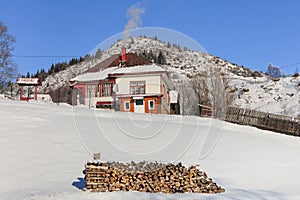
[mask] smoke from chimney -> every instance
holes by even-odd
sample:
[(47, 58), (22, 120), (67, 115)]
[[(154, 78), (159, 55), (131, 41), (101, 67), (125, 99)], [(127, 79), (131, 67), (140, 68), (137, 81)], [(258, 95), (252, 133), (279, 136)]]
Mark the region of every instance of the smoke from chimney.
[(127, 24), (125, 25), (125, 29), (123, 33), (123, 46), (126, 47), (127, 43), (128, 40), (130, 36), (130, 32), (129, 32), (131, 29), (138, 28), (138, 26), (142, 24), (142, 22), (141, 15), (145, 13), (145, 9), (141, 7), (141, 3), (138, 2), (137, 4), (131, 6), (127, 9), (126, 16), (128, 20)]

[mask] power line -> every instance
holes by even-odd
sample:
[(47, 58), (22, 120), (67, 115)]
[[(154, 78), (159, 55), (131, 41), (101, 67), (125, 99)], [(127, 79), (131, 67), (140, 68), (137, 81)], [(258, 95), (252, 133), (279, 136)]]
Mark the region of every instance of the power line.
[(77, 55), (69, 56), (71, 55), (64, 56), (48, 55), (11, 55), (14, 57), (21, 57), (36, 58), (34, 57), (39, 58), (67, 58), (82, 57)]
[(298, 63), (295, 63), (287, 65), (281, 67), (279, 68), (284, 68), (296, 65), (300, 64), (300, 62), (296, 62)]

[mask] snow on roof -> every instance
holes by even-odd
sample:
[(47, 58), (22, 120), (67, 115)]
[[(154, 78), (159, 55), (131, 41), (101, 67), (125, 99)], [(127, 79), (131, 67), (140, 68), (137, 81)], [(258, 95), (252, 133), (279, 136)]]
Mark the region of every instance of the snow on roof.
[(125, 74), (130, 74), (147, 73), (155, 73), (159, 72), (163, 73), (167, 71), (161, 67), (154, 64), (150, 64), (152, 65), (140, 65), (132, 67), (126, 67), (118, 68), (109, 74), (112, 74), (110, 75)]
[(41, 82), (39, 82), (39, 78), (18, 78), (17, 80), (17, 84), (28, 84), (37, 85)]
[(114, 71), (117, 67), (109, 67), (111, 68), (107, 68), (97, 72), (91, 72), (79, 75), (69, 81), (94, 81), (106, 79), (110, 73)]
[(91, 72), (80, 75), (70, 80), (71, 81), (83, 81), (81, 82), (88, 81), (93, 81), (102, 80), (106, 79), (109, 75), (130, 74), (150, 73), (163, 73), (167, 71), (161, 67), (154, 64), (150, 65), (140, 65), (132, 67), (121, 67), (123, 68), (115, 67), (110, 67), (97, 72)]

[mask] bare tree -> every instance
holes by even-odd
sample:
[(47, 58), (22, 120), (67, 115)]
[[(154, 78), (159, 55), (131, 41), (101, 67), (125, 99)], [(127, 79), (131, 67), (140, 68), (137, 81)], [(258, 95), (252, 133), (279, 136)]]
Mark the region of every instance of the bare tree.
[(192, 88), (194, 91), (197, 98), (198, 105), (199, 104), (209, 105), (209, 100), (208, 95), (209, 93), (208, 88), (206, 82), (207, 74), (205, 73), (198, 73), (193, 76), (190, 81)]
[(230, 84), (230, 77), (225, 75), (225, 73), (221, 73), (221, 69), (216, 67), (212, 65), (206, 67), (207, 71), (194, 74), (190, 79), (184, 80), (185, 79), (175, 81), (175, 89), (179, 92), (180, 98), (180, 107), (182, 115), (199, 115), (199, 104), (210, 106), (213, 108), (213, 114), (214, 118), (223, 119), (225, 118), (226, 111), (227, 107), (232, 105), (234, 100), (234, 93), (230, 93), (231, 89)]
[(178, 92), (180, 97), (180, 109), (181, 109), (180, 113), (183, 115), (196, 115), (200, 114), (198, 112), (197, 98), (195, 93), (193, 90), (189, 81), (181, 80), (181, 82), (176, 84), (175, 83), (175, 88)]
[(267, 73), (268, 75), (274, 78), (279, 78), (281, 75), (281, 71), (279, 67), (275, 66), (271, 63), (268, 65)]
[(13, 43), (15, 42), (15, 38), (8, 34), (7, 29), (7, 28), (0, 20), (0, 81), (3, 82), (7, 82), (17, 77), (17, 67), (15, 63), (13, 62), (12, 57), (12, 52), (14, 49)]
[(213, 66), (209, 68), (208, 72), (208, 76), (206, 80), (207, 85), (208, 87), (210, 102), (214, 112), (214, 117), (220, 119), (224, 119), (226, 112), (227, 107), (232, 104), (233, 100), (233, 96), (229, 92), (230, 87), (229, 84), (230, 79), (224, 75), (221, 74), (220, 69)]

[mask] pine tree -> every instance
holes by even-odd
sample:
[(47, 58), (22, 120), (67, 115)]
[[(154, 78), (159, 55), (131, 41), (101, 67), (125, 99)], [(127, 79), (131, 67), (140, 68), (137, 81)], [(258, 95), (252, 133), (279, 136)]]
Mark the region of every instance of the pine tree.
[(92, 59), (92, 56), (90, 54), (86, 54), (84, 58), (85, 61), (88, 61)]
[(182, 52), (181, 46), (178, 44), (178, 47), (177, 45), (179, 52)]
[(55, 68), (53, 63), (48, 71), (48, 74), (51, 75), (55, 72)]
[(159, 54), (157, 58), (157, 63), (162, 65), (166, 64), (166, 59), (164, 55), (160, 49)]
[(36, 73), (34, 76), (34, 78), (38, 78), (40, 75), (40, 71), (38, 69)]
[(45, 70), (43, 69), (41, 69), (40, 74), (39, 72), (38, 78), (42, 79), (43, 82), (47, 77), (47, 74)]
[(102, 55), (103, 55), (103, 51), (99, 48), (96, 52), (95, 54), (95, 58), (97, 58), (101, 59)]
[(171, 48), (171, 43), (169, 41), (167, 44), (167, 48)]
[(133, 37), (131, 37), (131, 44), (134, 44), (135, 43)]
[(151, 49), (148, 54), (148, 60), (152, 62), (155, 62), (156, 61), (156, 57), (153, 53)]
[(68, 63), (65, 61), (63, 62), (62, 62), (61, 66), (61, 70), (60, 71), (64, 70), (69, 67)]
[(69, 66), (70, 66), (74, 65), (78, 63), (78, 60), (76, 58), (72, 58), (69, 62)]
[(54, 69), (54, 73), (56, 73), (60, 71), (60, 63), (55, 63)]

